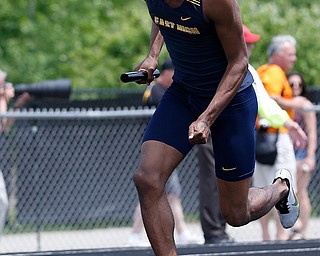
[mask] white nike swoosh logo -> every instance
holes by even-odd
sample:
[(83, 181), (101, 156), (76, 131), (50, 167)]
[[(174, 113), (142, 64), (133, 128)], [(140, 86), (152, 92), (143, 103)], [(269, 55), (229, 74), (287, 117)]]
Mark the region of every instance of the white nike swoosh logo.
[(186, 21), (190, 19), (192, 18), (190, 17), (184, 17), (186, 18), (182, 17), (181, 18), (182, 21)]
[(232, 168), (228, 168), (222, 167), (222, 170), (225, 171), (231, 171), (236, 170), (236, 167)]

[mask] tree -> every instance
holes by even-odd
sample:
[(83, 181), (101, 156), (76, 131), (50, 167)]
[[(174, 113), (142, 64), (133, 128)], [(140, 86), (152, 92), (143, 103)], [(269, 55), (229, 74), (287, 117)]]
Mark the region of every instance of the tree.
[(272, 37), (279, 34), (291, 34), (297, 41), (297, 54), (298, 58), (295, 69), (303, 74), (306, 79), (307, 84), (312, 85), (320, 85), (320, 81), (318, 73), (320, 69), (320, 43), (320, 34), (317, 32), (320, 24), (320, 1), (303, 0), (305, 1), (293, 0), (271, 1), (261, 0), (251, 1), (239, 0), (243, 21), (253, 32), (258, 33), (262, 36), (260, 41), (256, 43), (256, 47), (250, 60), (256, 68), (267, 61), (267, 56), (266, 51)]
[[(144, 0), (133, 1), (125, 0), (93, 0), (89, 1), (73, 0), (64, 1), (56, 0), (2, 0), (0, 11), (0, 68), (7, 71), (10, 79), (14, 84), (23, 83), (30, 83), (66, 77), (72, 79), (74, 89), (104, 88), (119, 87), (139, 87), (135, 84), (122, 84), (119, 80), (119, 76), (123, 72), (132, 70), (146, 55), (148, 50), (151, 22)], [(298, 60), (296, 69), (304, 74), (308, 84), (320, 84), (318, 73), (320, 66), (320, 35), (317, 31), (319, 27), (320, 7), (320, 2), (308, 0), (301, 1), (297, 0), (268, 1), (264, 0), (255, 0), (249, 1), (239, 0), (244, 23), (248, 25), (251, 30), (262, 35), (261, 41), (257, 44), (251, 59), (252, 64), (256, 67), (266, 62), (266, 50), (272, 36), (281, 33), (294, 35), (298, 42)], [(168, 54), (164, 51), (160, 61)]]

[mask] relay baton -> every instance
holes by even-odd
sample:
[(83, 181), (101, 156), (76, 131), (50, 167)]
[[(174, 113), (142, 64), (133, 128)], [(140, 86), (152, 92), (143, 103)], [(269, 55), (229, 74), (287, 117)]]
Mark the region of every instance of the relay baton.
[[(146, 80), (148, 78), (148, 74), (147, 71), (140, 72), (136, 71), (132, 72), (128, 72), (121, 74), (120, 79), (123, 83), (134, 82)], [(153, 74), (154, 78), (155, 78), (159, 77), (160, 73), (161, 72), (157, 69), (156, 69)]]

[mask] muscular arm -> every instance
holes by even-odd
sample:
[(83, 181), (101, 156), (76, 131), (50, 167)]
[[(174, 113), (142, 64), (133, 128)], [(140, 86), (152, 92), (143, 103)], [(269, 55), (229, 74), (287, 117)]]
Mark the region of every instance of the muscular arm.
[(236, 94), (247, 72), (248, 63), (247, 52), (243, 36), (242, 25), (239, 8), (235, 0), (203, 0), (205, 17), (210, 21), (214, 23), (220, 40), (224, 50), (228, 63), (226, 71), (218, 87), (217, 92), (211, 102), (204, 114), (208, 118), (206, 118), (210, 126), (222, 111)]
[[(248, 61), (246, 45), (243, 37), (242, 24), (239, 7), (235, 0), (203, 0), (203, 8), (206, 19), (214, 24), (216, 30), (224, 50), (228, 63), (225, 73), (221, 80), (216, 93), (208, 107), (199, 117), (197, 121), (190, 126), (189, 134), (190, 142), (193, 143), (206, 143), (206, 138), (209, 133), (210, 127), (222, 111), (232, 99), (234, 97), (247, 73), (248, 67)], [(196, 137), (199, 130), (202, 130), (203, 132), (198, 139)]]
[(159, 28), (153, 21), (152, 24), (150, 40), (150, 45), (149, 56), (155, 59), (158, 59), (160, 53), (164, 42), (163, 37), (160, 32)]
[(162, 36), (158, 27), (153, 21), (152, 25), (150, 37), (150, 46), (149, 51), (147, 57), (134, 69), (137, 70), (145, 70), (148, 72), (148, 76), (147, 83), (150, 83), (154, 79), (153, 74), (154, 71), (158, 65), (158, 58), (160, 54), (162, 47), (164, 43), (163, 36)]

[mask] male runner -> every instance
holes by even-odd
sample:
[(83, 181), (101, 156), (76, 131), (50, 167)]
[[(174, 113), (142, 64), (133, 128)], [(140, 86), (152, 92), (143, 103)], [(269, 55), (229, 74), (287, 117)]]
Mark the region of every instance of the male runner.
[(212, 133), (213, 149), (215, 153), (216, 173), (218, 185), (221, 214), (231, 226), (241, 226), (259, 218), (269, 212), (276, 204), (287, 228), (294, 224), (298, 216), (299, 208), (291, 184), (291, 176), (289, 171), (283, 169), (277, 172), (273, 184), (263, 188), (250, 188), (250, 184), (255, 162), (254, 147), (254, 133), (257, 110), (257, 100), (252, 85), (253, 79), (248, 69), (248, 60), (239, 8), (236, 0), (145, 0), (153, 21), (149, 54), (135, 70), (147, 70), (149, 77), (146, 82), (152, 82), (153, 72), (157, 66), (160, 52), (164, 41), (176, 69), (172, 84), (165, 93), (146, 130), (141, 149), (141, 162), (134, 175), (134, 181), (138, 191), (143, 219), (149, 240), (156, 255), (161, 256), (177, 255), (173, 236), (174, 222), (171, 210), (164, 192), (165, 183), (173, 170), (189, 152), (194, 144), (206, 143), (210, 133)]

